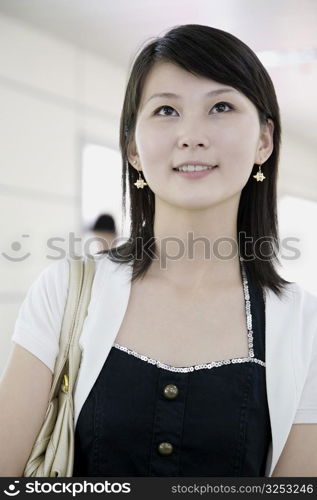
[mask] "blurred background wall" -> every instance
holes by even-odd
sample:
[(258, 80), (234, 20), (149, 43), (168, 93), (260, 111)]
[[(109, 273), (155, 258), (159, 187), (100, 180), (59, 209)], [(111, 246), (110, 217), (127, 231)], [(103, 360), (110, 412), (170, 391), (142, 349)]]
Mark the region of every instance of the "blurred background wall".
[[(186, 23), (206, 24), (229, 31), (243, 40), (258, 54), (273, 79), (281, 109), (283, 137), (278, 190), (281, 239), (289, 237), (298, 238), (298, 242), (290, 244), (300, 250), (300, 257), (292, 260), (293, 252), (283, 251), (281, 274), (317, 294), (317, 267), (315, 262), (317, 225), (317, 176), (316, 153), (317, 105), (315, 88), (317, 80), (317, 1), (267, 0), (260, 1), (244, 0), (157, 1), (153, 3), (145, 0), (108, 2), (100, 0), (23, 0), (0, 0), (0, 283), (1, 346), (0, 351), (0, 373), (10, 351), (10, 339), (19, 307), (30, 285), (44, 267), (72, 249), (76, 253), (82, 253), (85, 242), (94, 234), (90, 229), (101, 212), (113, 216), (119, 237), (128, 237), (128, 227), (121, 224), (121, 160), (119, 150), (119, 120), (129, 68), (138, 49), (150, 38), (162, 34), (174, 25)], [(91, 254), (92, 247), (84, 248)], [(69, 241), (76, 237), (81, 241)]]

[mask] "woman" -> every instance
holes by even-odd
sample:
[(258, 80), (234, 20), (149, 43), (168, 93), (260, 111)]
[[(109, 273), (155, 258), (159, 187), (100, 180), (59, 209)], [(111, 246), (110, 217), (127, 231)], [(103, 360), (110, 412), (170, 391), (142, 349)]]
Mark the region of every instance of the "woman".
[[(284, 280), (275, 269), (279, 249), (276, 212), (276, 185), (281, 128), (278, 104), (271, 78), (252, 50), (231, 34), (208, 26), (183, 25), (148, 43), (136, 57), (127, 86), (120, 125), (120, 143), (123, 161), (123, 207), (125, 211), (128, 180), (131, 203), (131, 235), (126, 243), (96, 256), (96, 271), (89, 310), (80, 340), (83, 358), (75, 390), (75, 453), (74, 476), (214, 476), (317, 475), (316, 445), (317, 433), (316, 357), (317, 299), (297, 285)], [(33, 286), (21, 308), (12, 340), (24, 347), (25, 351), (18, 350), (6, 371), (8, 380), (18, 362), (29, 351), (42, 361), (36, 368), (44, 377), (37, 403), (37, 420), (33, 415), (29, 440), (20, 446), (19, 466), (22, 471), (45, 409), (45, 399), (58, 350), (58, 337), (67, 295), (68, 266), (65, 258), (46, 269)], [(1, 427), (15, 431), (8, 414)], [(2, 437), (8, 451), (14, 440)], [(31, 367), (24, 362), (34, 376), (35, 358)], [(11, 451), (11, 465), (18, 455)], [(21, 411), (27, 412), (26, 400)]]

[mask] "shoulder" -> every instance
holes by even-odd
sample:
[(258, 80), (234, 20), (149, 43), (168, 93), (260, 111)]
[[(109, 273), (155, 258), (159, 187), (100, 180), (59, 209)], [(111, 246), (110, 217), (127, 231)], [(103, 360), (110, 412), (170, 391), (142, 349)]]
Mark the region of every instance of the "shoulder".
[(266, 291), (266, 299), (265, 303), (266, 317), (266, 323), (268, 331), (273, 332), (274, 336), (280, 337), (282, 342), (292, 339), (296, 358), (300, 358), (306, 362), (311, 353), (316, 350), (317, 336), (317, 296), (312, 293), (295, 281), (285, 286), (280, 296), (270, 290)]
[(123, 282), (125, 283), (130, 281), (132, 273), (132, 268), (131, 264), (121, 263), (115, 262), (111, 260), (108, 253), (98, 255), (96, 254), (89, 256), (94, 258), (95, 264), (95, 286), (98, 287), (107, 282), (114, 285)]
[(27, 291), (24, 302), (32, 302), (33, 307), (36, 307), (36, 301), (44, 303), (48, 306), (57, 304), (61, 308), (63, 307), (67, 292), (69, 276), (69, 265), (67, 257), (63, 257), (49, 263), (42, 269), (32, 282)]
[(50, 262), (41, 272), (38, 277), (36, 281), (42, 282), (46, 285), (54, 289), (58, 289), (67, 287), (69, 276), (69, 265), (68, 258), (64, 257), (59, 259), (55, 261)]
[(297, 320), (299, 325), (303, 328), (308, 328), (314, 330), (317, 336), (317, 296), (298, 283), (294, 282), (289, 285), (287, 284), (285, 298), (287, 295), (286, 303), (287, 303), (290, 316)]
[[(86, 260), (88, 258), (93, 260), (95, 265), (93, 283), (93, 290), (98, 291), (107, 283), (110, 285), (114, 285), (121, 282), (126, 279), (130, 279), (131, 273), (131, 269), (130, 265), (117, 263), (111, 260), (108, 254), (91, 254), (89, 255), (76, 255), (74, 260), (82, 259)], [(70, 261), (75, 257), (67, 254), (66, 256), (51, 263), (43, 269), (37, 278), (34, 284), (42, 292), (46, 289), (53, 293), (54, 296), (58, 295), (58, 291), (65, 300), (69, 282), (70, 268)]]
[(317, 314), (317, 295), (309, 291), (304, 287), (297, 282), (291, 282), (284, 287), (280, 297), (271, 290), (266, 290), (266, 296), (268, 300), (277, 304), (285, 304), (286, 307), (295, 307), (297, 311), (314, 312), (314, 310)]
[(296, 350), (298, 356), (302, 353), (306, 356), (310, 355), (317, 356), (317, 296), (298, 283), (294, 282), (286, 286), (286, 292), (283, 299), (283, 305), (280, 309), (276, 308), (276, 313), (280, 312), (285, 318), (284, 326), (289, 332), (293, 330)]
[(308, 290), (297, 282), (295, 282), (288, 286), (291, 291), (292, 295), (292, 305), (297, 309), (300, 314), (308, 320), (312, 320), (316, 322), (316, 328), (317, 326), (317, 295)]

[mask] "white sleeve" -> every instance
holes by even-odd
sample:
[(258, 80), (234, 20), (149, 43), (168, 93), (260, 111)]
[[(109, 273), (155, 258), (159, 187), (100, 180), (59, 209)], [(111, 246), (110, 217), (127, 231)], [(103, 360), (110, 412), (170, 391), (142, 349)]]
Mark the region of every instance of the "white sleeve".
[[(312, 345), (312, 354), (310, 360), (309, 367), (306, 379), (304, 385), (299, 404), (297, 409), (293, 423), (317, 423), (317, 325), (315, 322), (315, 327), (316, 327), (314, 339)], [(314, 303), (317, 305), (317, 302)], [(317, 315), (316, 318), (317, 321)]]
[(39, 275), (31, 285), (19, 309), (11, 341), (19, 344), (36, 356), (53, 372), (56, 359), (59, 349), (59, 341), (60, 333), (67, 297), (68, 290), (69, 264), (67, 258), (63, 258), (48, 265)]

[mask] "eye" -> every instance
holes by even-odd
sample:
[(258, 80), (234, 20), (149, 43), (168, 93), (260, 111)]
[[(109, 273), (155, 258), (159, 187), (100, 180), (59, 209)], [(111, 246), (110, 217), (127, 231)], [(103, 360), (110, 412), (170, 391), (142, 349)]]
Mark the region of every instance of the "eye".
[(161, 106), (155, 110), (153, 114), (155, 115), (164, 116), (169, 116), (171, 115), (162, 114), (164, 115), (159, 115), (158, 111), (160, 111), (162, 109), (168, 109), (175, 110), (170, 106), (166, 105), (162, 105), (164, 106)]
[[(232, 111), (233, 107), (233, 105), (232, 107), (229, 103), (225, 102), (220, 102), (216, 104), (215, 104), (212, 109), (221, 107), (223, 108), (225, 106), (229, 107)], [(215, 113), (218, 114), (220, 113)]]
[[(171, 106), (167, 105), (162, 105), (154, 111), (153, 115), (164, 116), (172, 116), (169, 114), (164, 114), (166, 113), (161, 114), (158, 112), (164, 109), (167, 110), (167, 109), (175, 111)], [(218, 108), (219, 110), (219, 108), (223, 110), (224, 107), (228, 107), (231, 110), (235, 109), (233, 107), (233, 106), (226, 102), (220, 102), (216, 104), (210, 109)], [(220, 114), (218, 113), (212, 113), (215, 114)], [(223, 112), (222, 110), (221, 113)]]

